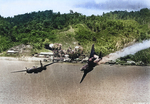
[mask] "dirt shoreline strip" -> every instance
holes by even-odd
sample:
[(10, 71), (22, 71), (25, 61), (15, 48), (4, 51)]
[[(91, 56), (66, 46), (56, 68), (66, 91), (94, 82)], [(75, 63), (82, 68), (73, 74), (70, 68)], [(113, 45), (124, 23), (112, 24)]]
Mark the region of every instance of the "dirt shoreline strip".
[(15, 61), (38, 61), (42, 60), (42, 61), (46, 58), (42, 58), (32, 57), (0, 57), (0, 60), (4, 60)]

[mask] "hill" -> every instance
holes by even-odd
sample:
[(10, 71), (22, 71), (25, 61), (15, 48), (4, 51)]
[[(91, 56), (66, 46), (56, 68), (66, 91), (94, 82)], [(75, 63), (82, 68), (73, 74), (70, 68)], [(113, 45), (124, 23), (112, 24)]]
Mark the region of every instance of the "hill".
[[(90, 16), (86, 16), (76, 12), (74, 13), (71, 9), (69, 14), (67, 14), (55, 13), (51, 10), (42, 11), (29, 13), (24, 14), (6, 18), (0, 17), (0, 52), (6, 51), (8, 49), (16, 45), (22, 44), (29, 44), (33, 46), (33, 52), (36, 52), (38, 50), (43, 49), (45, 44), (54, 43), (62, 43), (64, 47), (69, 47), (73, 46), (73, 43), (76, 42), (81, 45), (84, 49), (84, 53), (88, 54), (90, 50), (91, 46), (91, 44), (95, 44), (96, 52), (102, 51), (103, 55), (106, 55), (110, 53), (118, 50), (121, 49), (126, 46), (130, 43), (141, 41), (146, 39), (150, 39), (150, 10), (146, 8), (145, 8), (138, 11), (133, 12), (121, 11), (116, 11), (104, 14), (101, 16), (96, 16), (92, 15)], [(148, 49), (144, 51), (148, 54), (149, 50), (150, 49)], [(148, 57), (149, 63), (150, 61)]]

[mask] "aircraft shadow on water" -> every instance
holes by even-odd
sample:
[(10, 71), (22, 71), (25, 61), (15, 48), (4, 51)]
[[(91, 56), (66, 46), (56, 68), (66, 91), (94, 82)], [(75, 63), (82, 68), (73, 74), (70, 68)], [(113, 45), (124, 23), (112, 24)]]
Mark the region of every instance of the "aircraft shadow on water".
[(55, 63), (55, 62), (48, 64), (47, 64), (43, 66), (42, 62), (41, 61), (40, 59), (40, 65), (42, 66), (38, 67), (33, 66), (32, 68), (27, 68), (26, 66), (26, 70), (23, 70), (11, 72), (12, 73), (25, 72), (30, 73), (34, 73), (43, 72), (41, 71), (46, 70), (46, 67)]

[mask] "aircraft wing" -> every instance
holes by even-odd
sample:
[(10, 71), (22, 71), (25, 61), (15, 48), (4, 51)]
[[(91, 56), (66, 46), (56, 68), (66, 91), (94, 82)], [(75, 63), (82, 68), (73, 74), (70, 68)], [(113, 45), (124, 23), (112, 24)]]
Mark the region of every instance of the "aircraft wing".
[(81, 84), (82, 82), (87, 74), (88, 73), (84, 73), (80, 82)]
[(12, 73), (23, 72), (28, 71), (26, 70), (19, 70), (21, 71), (16, 71), (10, 73)]
[(46, 67), (55, 63), (55, 62), (52, 63), (44, 65), (44, 67)]

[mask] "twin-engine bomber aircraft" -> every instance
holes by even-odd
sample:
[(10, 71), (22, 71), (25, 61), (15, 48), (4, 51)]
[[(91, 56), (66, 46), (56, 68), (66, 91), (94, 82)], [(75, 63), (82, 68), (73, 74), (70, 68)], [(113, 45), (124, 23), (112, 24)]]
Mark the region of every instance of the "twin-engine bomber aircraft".
[[(80, 82), (81, 84), (87, 74), (88, 73), (94, 69), (94, 67), (98, 65), (98, 62), (102, 60), (102, 56), (100, 51), (99, 57), (98, 55), (96, 55), (94, 47), (94, 45), (93, 43), (92, 47), (89, 59), (88, 58), (88, 63), (81, 68), (81, 71), (85, 72), (84, 73)], [(40, 65), (42, 66), (38, 67), (33, 66), (33, 68), (26, 68), (26, 70), (16, 71), (10, 73), (24, 72), (26, 71), (28, 73), (34, 73), (43, 72), (41, 71), (46, 70), (46, 67), (55, 63), (57, 62), (52, 61), (54, 62), (43, 66), (42, 62), (41, 61), (40, 59)]]
[(98, 62), (102, 60), (102, 54), (100, 51), (99, 55), (100, 56), (96, 55), (94, 47), (94, 45), (93, 43), (91, 50), (90, 56), (88, 60), (88, 63), (81, 68), (81, 71), (85, 72), (84, 73), (80, 82), (81, 84), (87, 74), (88, 73), (93, 70), (96, 65), (98, 65)]
[(26, 66), (26, 70), (15, 71), (11, 73), (24, 72), (26, 71), (28, 73), (34, 73), (43, 72), (41, 71), (46, 70), (46, 67), (52, 64), (54, 64), (54, 62), (43, 66), (42, 62), (41, 61), (40, 59), (40, 65), (42, 66), (38, 67), (33, 66), (33, 68), (27, 68)]

